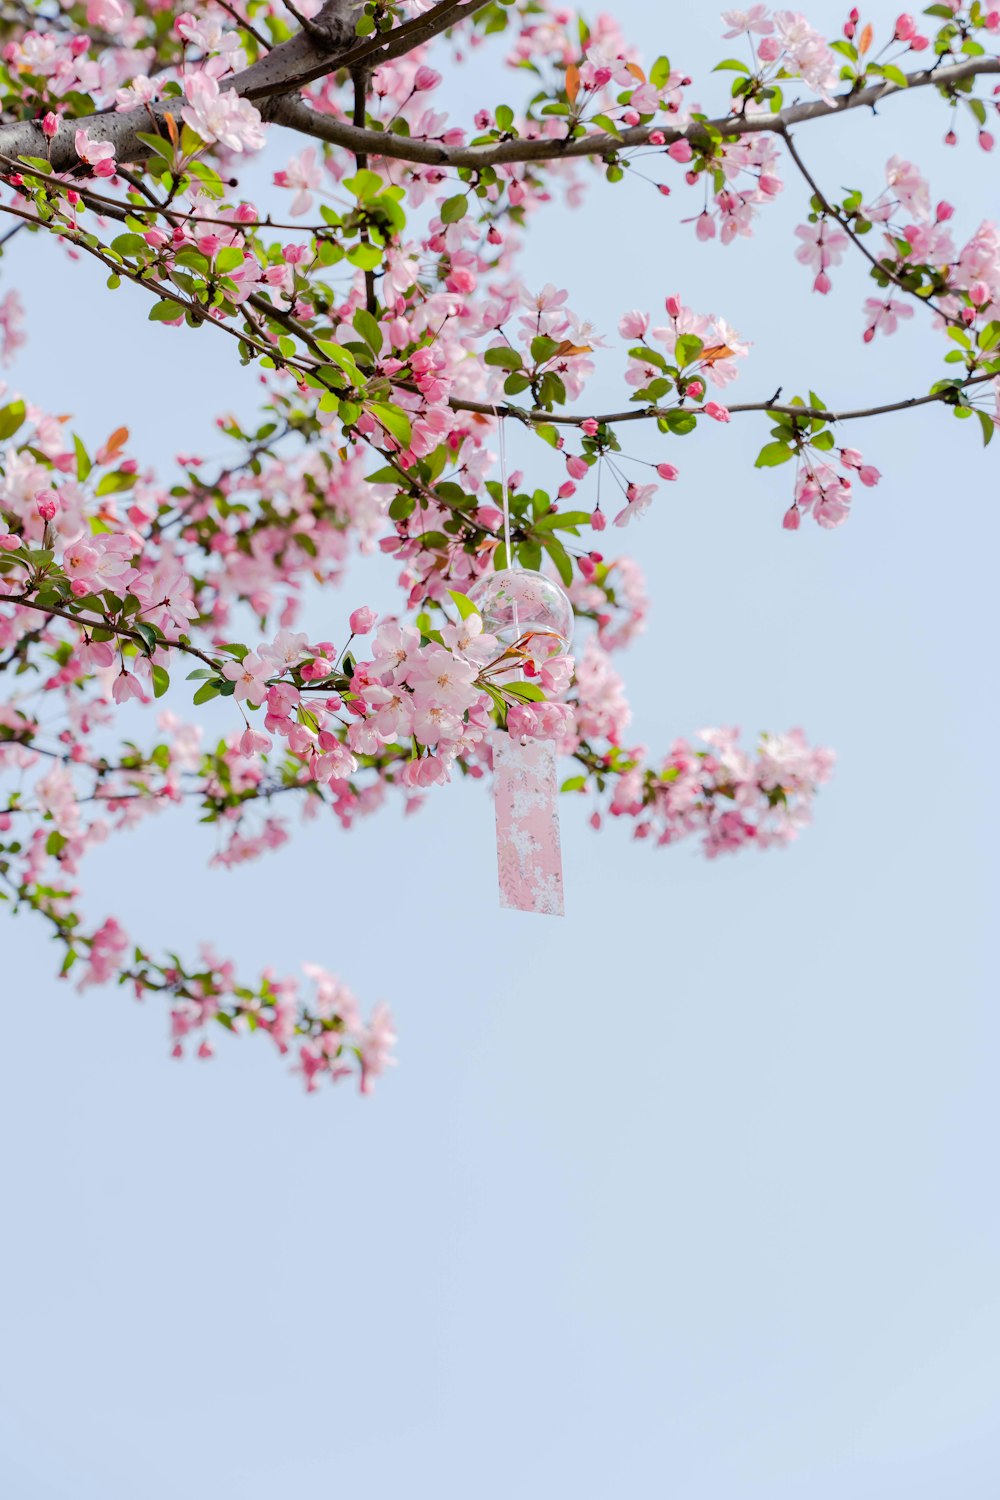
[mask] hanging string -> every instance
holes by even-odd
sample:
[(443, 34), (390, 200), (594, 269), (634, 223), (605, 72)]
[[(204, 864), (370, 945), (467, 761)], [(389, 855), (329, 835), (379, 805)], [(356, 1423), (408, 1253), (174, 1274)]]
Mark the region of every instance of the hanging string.
[(510, 525), (509, 499), (506, 454), (505, 425), (504, 419), (500, 417), (497, 407), (494, 405), (494, 412), (497, 419), (498, 429), (499, 454), (502, 494), (502, 502), (505, 548), (508, 568), (512, 563)]
[[(502, 492), (502, 503), (506, 566), (509, 570), (513, 567), (506, 448), (505, 422), (494, 403), (493, 409), (498, 425), (499, 456)], [(519, 616), (516, 590), (513, 596), (513, 609), (515, 640), (520, 636)], [(519, 671), (519, 679), (523, 676)]]

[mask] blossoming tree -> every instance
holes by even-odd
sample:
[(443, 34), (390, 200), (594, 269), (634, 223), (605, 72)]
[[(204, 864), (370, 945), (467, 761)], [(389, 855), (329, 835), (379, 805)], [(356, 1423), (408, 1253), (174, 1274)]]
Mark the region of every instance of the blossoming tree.
[[(161, 0), (21, 0), (3, 14), (0, 209), (12, 234), (52, 235), (112, 293), (125, 280), (142, 290), (165, 339), (226, 338), (234, 358), (263, 372), (264, 409), (250, 425), (220, 418), (233, 455), (221, 470), (190, 458), (168, 482), (144, 468), (113, 416), (96, 448), (57, 417), (11, 393), (0, 413), (0, 674), (0, 897), (43, 918), (80, 987), (116, 980), (167, 1000), (175, 1048), (210, 1053), (212, 1028), (267, 1032), (309, 1085), (356, 1070), (365, 1088), (389, 1060), (393, 1024), (384, 1005), (364, 1021), (349, 990), (326, 972), (248, 982), (207, 949), (194, 960), (135, 944), (111, 915), (86, 911), (77, 882), (87, 848), (173, 803), (221, 826), (223, 864), (251, 859), (288, 839), (292, 808), (350, 825), (394, 796), (413, 804), (456, 773), (482, 779), (491, 769), (489, 730), (554, 740), (568, 765), (563, 790), (584, 800), (596, 828), (608, 812), (663, 845), (694, 834), (709, 854), (788, 841), (801, 826), (832, 758), (796, 733), (768, 735), (746, 752), (731, 731), (708, 731), (652, 760), (628, 744), (629, 709), (612, 658), (642, 626), (647, 602), (638, 564), (606, 548), (605, 527), (628, 528), (674, 479), (684, 434), (738, 417), (763, 426), (758, 466), (788, 465), (786, 528), (839, 526), (878, 471), (853, 444), (855, 427), (886, 412), (926, 405), (993, 436), (1000, 388), (1000, 230), (985, 221), (962, 244), (916, 165), (894, 154), (883, 175), (838, 198), (809, 169), (808, 132), (906, 93), (943, 108), (950, 143), (963, 120), (986, 152), (1000, 71), (1000, 8), (947, 0), (877, 36), (855, 9), (829, 42), (800, 15), (759, 5), (723, 14), (725, 98), (710, 112), (697, 102), (707, 88), (665, 57), (640, 57), (607, 14), (588, 22), (553, 0), (214, 0), (189, 14)], [(941, 331), (944, 370), (866, 410), (830, 410), (813, 391), (783, 399), (725, 400), (749, 348), (723, 316), (692, 310), (671, 289), (657, 315), (621, 308), (625, 387), (620, 411), (593, 412), (584, 394), (602, 341), (555, 287), (525, 288), (517, 255), (534, 213), (555, 195), (610, 194), (638, 165), (661, 194), (689, 194), (696, 239), (746, 237), (781, 190), (802, 194), (796, 256), (822, 295), (845, 255), (864, 256), (874, 284), (859, 331), (867, 342), (920, 315)], [(549, 573), (568, 594), (579, 623), (577, 659), (532, 638), (498, 641), (469, 598), (482, 578), (509, 565)], [(335, 583), (352, 553), (378, 549), (396, 561), (399, 610), (379, 620), (364, 603), (345, 614), (337, 644), (295, 630), (306, 590)], [(513, 104), (484, 99), (474, 118), (453, 123), (436, 106), (444, 75), (490, 48), (510, 67)], [(559, 454), (566, 476), (553, 492), (496, 464), (510, 422)], [(240, 193), (240, 166), (266, 147), (281, 154), (266, 208)], [(13, 288), (0, 301), (5, 354), (21, 343), (23, 311)], [(228, 731), (209, 740), (198, 710), (215, 698), (228, 710)], [(646, 462), (622, 457), (620, 430), (639, 423)], [(151, 706), (135, 739), (136, 704)]]

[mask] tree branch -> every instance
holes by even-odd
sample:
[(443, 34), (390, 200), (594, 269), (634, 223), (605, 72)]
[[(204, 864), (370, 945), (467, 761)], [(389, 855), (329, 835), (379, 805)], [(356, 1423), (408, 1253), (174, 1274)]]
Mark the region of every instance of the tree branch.
[[(953, 391), (977, 386), (997, 379), (992, 373), (969, 377), (943, 390), (871, 407), (836, 411), (808, 406), (779, 403), (773, 400), (726, 405), (730, 414), (767, 413), (797, 417), (820, 418), (828, 422), (838, 422), (875, 417), (936, 403), (953, 404)], [(588, 419), (609, 425), (660, 418), (682, 409), (696, 415), (705, 415), (699, 407), (681, 408), (635, 407), (612, 413), (555, 414), (539, 409), (530, 410), (509, 405), (483, 403), (454, 398), (449, 401), (451, 409), (502, 418), (518, 420), (526, 425), (545, 424), (578, 427)]]
[[(650, 135), (662, 136), (664, 146), (685, 138), (696, 146), (710, 140), (709, 131), (717, 131), (730, 138), (759, 133), (785, 134), (790, 125), (841, 114), (860, 107), (874, 107), (885, 98), (904, 91), (899, 85), (884, 80), (869, 88), (837, 96), (831, 105), (822, 100), (790, 106), (779, 113), (727, 116), (675, 130), (657, 122), (624, 130), (615, 136), (602, 132), (573, 139), (518, 139), (486, 145), (459, 147), (372, 130), (360, 132), (345, 122), (313, 111), (300, 100), (290, 96), (279, 100), (270, 116), (274, 122), (320, 139), (377, 156), (421, 164), (472, 168), (533, 161), (616, 155), (629, 148), (650, 145)], [(976, 57), (945, 68), (923, 70), (908, 76), (910, 90), (932, 85), (946, 87), (975, 76), (1000, 73), (1000, 58)], [(0, 150), (4, 149), (0, 131)]]
[(798, 151), (787, 128), (780, 132), (792, 160), (827, 216), (836, 222), (872, 267), (907, 295), (911, 296), (920, 304), (933, 310), (946, 322), (958, 327), (963, 327), (961, 318), (945, 312), (933, 297), (926, 297), (911, 287), (889, 266), (884, 265), (868, 247), (849, 219), (827, 198)]
[[(339, 69), (388, 60), (413, 49), (482, 7), (473, 0), (441, 0), (431, 10), (382, 37), (358, 44), (353, 21), (364, 0), (328, 0), (314, 20), (312, 34), (301, 31), (246, 69), (223, 80), (221, 85), (262, 104), (265, 119), (360, 153), (423, 164), (467, 167), (594, 156), (609, 157), (633, 147), (648, 146), (653, 132), (662, 135), (665, 146), (684, 137), (696, 145), (706, 142), (712, 129), (732, 138), (759, 132), (783, 134), (790, 125), (874, 106), (903, 89), (889, 80), (837, 96), (831, 104), (821, 100), (792, 105), (777, 114), (729, 115), (678, 130), (655, 122), (612, 135), (602, 132), (570, 140), (518, 139), (480, 146), (452, 147), (357, 127), (312, 110), (293, 95), (300, 86)], [(113, 143), (118, 161), (142, 162), (151, 152), (138, 135), (158, 129), (168, 105), (158, 104), (119, 113), (107, 112), (62, 121), (50, 144), (35, 120), (0, 126), (0, 156), (48, 156), (55, 171), (67, 171), (79, 163), (74, 144), (76, 129), (85, 129), (93, 139)], [(974, 76), (1000, 74), (1000, 58), (982, 56), (908, 75), (908, 90), (934, 85), (946, 89)], [(319, 31), (328, 41), (328, 50), (316, 39)]]

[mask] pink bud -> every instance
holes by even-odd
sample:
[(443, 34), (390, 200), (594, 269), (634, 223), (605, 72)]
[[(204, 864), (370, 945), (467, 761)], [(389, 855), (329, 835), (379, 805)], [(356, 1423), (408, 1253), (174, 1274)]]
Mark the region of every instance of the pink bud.
[(0, 535), (0, 549), (10, 552), (17, 550), (21, 545), (21, 539), (17, 536), (9, 534)]
[(673, 318), (679, 317), (682, 310), (683, 304), (680, 296), (676, 294), (672, 294), (666, 298), (666, 309), (669, 315)]
[(956, 146), (958, 138), (957, 135), (953, 130), (949, 130), (944, 137), (944, 143), (949, 146)]
[(942, 200), (937, 206), (936, 213), (936, 221), (940, 223), (948, 220), (953, 216), (955, 211), (953, 206), (946, 201)]
[(679, 163), (686, 163), (692, 160), (694, 152), (689, 141), (683, 138), (672, 143), (667, 149), (667, 154), (675, 161)]
[(899, 41), (908, 41), (916, 34), (916, 24), (912, 15), (904, 13), (897, 18), (895, 29), (894, 38)]
[(607, 523), (603, 512), (599, 508), (594, 510), (591, 516), (591, 525), (593, 529), (599, 532), (603, 531), (606, 527)]
[(57, 494), (51, 490), (41, 491), (36, 501), (38, 515), (46, 522), (51, 521), (55, 517), (57, 510)]
[(567, 471), (573, 479), (578, 480), (583, 479), (588, 474), (588, 465), (586, 461), (583, 457), (575, 455), (569, 455), (566, 460)]
[(427, 91), (435, 88), (442, 82), (442, 74), (423, 64), (417, 70), (414, 76), (413, 85), (414, 91)]
[(714, 420), (723, 423), (728, 423), (730, 420), (730, 414), (727, 408), (720, 404), (713, 401), (705, 403), (704, 413)]
[(649, 139), (649, 143), (654, 146), (659, 146), (663, 145), (665, 141), (665, 137), (662, 131), (655, 130), (650, 133)]
[(979, 134), (978, 139), (980, 147), (985, 151), (991, 151), (995, 143), (994, 136), (989, 132), (983, 129)]
[(349, 618), (350, 629), (354, 635), (366, 635), (372, 630), (377, 618), (377, 614), (366, 605), (353, 611)]
[(795, 531), (799, 529), (801, 522), (801, 513), (796, 505), (793, 504), (785, 514), (782, 522), (783, 528), (790, 531)]
[(688, 394), (695, 399), (699, 399), (704, 395), (705, 387), (703, 380), (696, 378), (689, 381), (687, 385)]
[(576, 485), (571, 481), (566, 481), (558, 488), (557, 495), (559, 499), (568, 499), (573, 497), (576, 493)]
[(54, 113), (50, 111), (44, 117), (42, 121), (42, 129), (45, 136), (50, 139), (57, 133), (59, 126), (59, 119)]
[(819, 293), (825, 295), (829, 293), (832, 284), (828, 275), (825, 270), (821, 270), (817, 275), (814, 281), (814, 290)]
[(588, 418), (581, 423), (581, 431), (586, 435), (592, 437), (598, 433), (599, 429), (599, 424), (594, 418)]
[(868, 487), (873, 487), (878, 484), (881, 477), (880, 471), (876, 467), (869, 465), (862, 465), (858, 471), (858, 476), (862, 484)]
[(664, 462), (656, 465), (656, 473), (663, 479), (667, 481), (673, 481), (677, 479), (679, 472), (677, 468), (670, 463)]

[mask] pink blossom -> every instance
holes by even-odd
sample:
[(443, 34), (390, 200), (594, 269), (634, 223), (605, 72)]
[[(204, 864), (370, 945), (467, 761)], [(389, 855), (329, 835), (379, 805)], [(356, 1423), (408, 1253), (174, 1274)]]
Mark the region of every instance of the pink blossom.
[(266, 141), (260, 114), (253, 105), (230, 89), (220, 89), (218, 80), (202, 70), (185, 78), (185, 92), (188, 102), (181, 112), (183, 119), (206, 142), (217, 142), (238, 153), (260, 150)]
[(414, 74), (413, 85), (414, 91), (429, 91), (439, 86), (442, 80), (442, 75), (433, 69), (425, 65), (421, 65)]
[(132, 697), (142, 700), (144, 696), (141, 684), (133, 674), (122, 668), (115, 678), (112, 687), (112, 694), (114, 701), (118, 704), (126, 703)]
[(352, 634), (362, 636), (366, 635), (372, 631), (377, 619), (376, 613), (366, 606), (362, 606), (352, 612), (349, 618), (350, 627)]
[(268, 678), (273, 674), (271, 665), (252, 652), (248, 652), (242, 661), (226, 661), (222, 669), (223, 676), (234, 683), (234, 697), (238, 700), (248, 700), (257, 704), (264, 703), (268, 689)]
[(614, 524), (618, 527), (625, 527), (635, 518), (642, 516), (648, 509), (657, 491), (657, 487), (651, 484), (641, 485), (629, 484), (626, 494), (627, 504), (614, 518)]
[(103, 177), (110, 177), (115, 174), (116, 168), (114, 146), (110, 142), (93, 140), (85, 130), (77, 129), (74, 140), (75, 151), (80, 159), (91, 167), (94, 176)]
[(723, 33), (724, 39), (732, 39), (746, 33), (752, 33), (763, 36), (772, 34), (774, 28), (769, 16), (768, 7), (764, 4), (754, 4), (746, 10), (730, 10), (723, 12), (722, 19), (729, 29)]
[(315, 147), (310, 146), (290, 159), (285, 169), (274, 173), (274, 181), (276, 186), (297, 189), (288, 211), (294, 217), (307, 213), (313, 204), (313, 192), (322, 182), (322, 172)]

